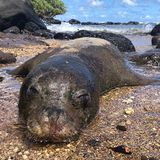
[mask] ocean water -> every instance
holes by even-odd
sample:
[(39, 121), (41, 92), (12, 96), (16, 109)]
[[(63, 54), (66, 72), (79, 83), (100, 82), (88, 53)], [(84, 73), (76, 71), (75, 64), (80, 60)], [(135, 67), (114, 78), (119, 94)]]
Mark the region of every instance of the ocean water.
[(123, 34), (127, 35), (126, 34), (130, 35), (135, 34), (145, 34), (150, 32), (156, 24), (152, 23), (142, 23), (138, 25), (122, 25), (124, 24), (116, 25), (79, 25), (81, 24), (72, 25), (66, 22), (61, 22), (63, 23), (59, 25), (57, 24), (47, 25), (47, 28), (51, 30), (51, 31), (58, 32), (75, 32), (81, 30), (98, 31), (112, 32), (113, 33)]

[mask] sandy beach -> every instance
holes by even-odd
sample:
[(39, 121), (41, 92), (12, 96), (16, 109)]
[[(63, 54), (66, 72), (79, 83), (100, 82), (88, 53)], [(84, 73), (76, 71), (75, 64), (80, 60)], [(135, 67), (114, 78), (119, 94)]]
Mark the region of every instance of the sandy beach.
[[(160, 160), (160, 106), (160, 86), (156, 85), (117, 88), (102, 96), (100, 102), (100, 110), (97, 117), (81, 135), (78, 141), (67, 144), (35, 144), (26, 140), (22, 135), (23, 129), (22, 131), (18, 125), (18, 109), (17, 107), (19, 95), (19, 91), (22, 81), (21, 79), (17, 79), (7, 74), (5, 70), (12, 69), (28, 59), (42, 52), (48, 48), (54, 48), (59, 46), (65, 41), (47, 40), (44, 38), (31, 36), (7, 34), (0, 33), (0, 51), (12, 53), (17, 56), (17, 61), (15, 64), (3, 65), (0, 68), (0, 76), (4, 77), (4, 80), (0, 84), (0, 105), (1, 109), (0, 114), (0, 159), (3, 160), (56, 160), (109, 160), (148, 160), (149, 158), (153, 160)], [(134, 44), (138, 52), (142, 52), (153, 48), (151, 45), (151, 36), (147, 35), (140, 36), (140, 35), (127, 36)], [(128, 151), (124, 153), (116, 152), (116, 147), (121, 147)]]

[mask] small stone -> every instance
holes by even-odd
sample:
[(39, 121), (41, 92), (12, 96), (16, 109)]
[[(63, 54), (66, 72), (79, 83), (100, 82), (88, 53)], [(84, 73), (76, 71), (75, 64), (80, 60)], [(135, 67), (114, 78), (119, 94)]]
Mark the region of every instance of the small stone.
[(60, 151), (59, 147), (58, 149), (57, 147), (56, 151)]
[(159, 160), (157, 158), (151, 157), (147, 160)]
[(28, 156), (27, 155), (23, 155), (22, 157), (24, 160), (28, 159)]
[(13, 151), (13, 152), (17, 153), (19, 149), (20, 148), (16, 147), (15, 148)]
[(126, 99), (121, 102), (128, 104), (129, 104), (133, 102), (133, 100), (131, 99)]
[(25, 151), (24, 154), (25, 155), (29, 155), (30, 154), (29, 151)]
[(125, 114), (130, 115), (134, 113), (134, 109), (130, 107), (128, 108), (127, 108), (124, 110)]
[(114, 148), (110, 148), (115, 152), (126, 154), (130, 154), (128, 155), (132, 154), (132, 153), (128, 147), (123, 145), (119, 146), (118, 146)]
[(131, 121), (129, 120), (127, 120), (126, 123), (127, 125), (131, 125)]
[(4, 79), (4, 77), (0, 77), (0, 81), (1, 83)]
[(148, 158), (146, 156), (142, 155), (141, 158), (141, 160), (148, 160)]
[(95, 139), (92, 139), (88, 141), (87, 144), (93, 147), (97, 147), (100, 146), (101, 142)]
[(127, 128), (125, 123), (124, 122), (120, 122), (122, 123), (119, 123), (116, 127), (118, 130), (123, 131), (127, 131)]
[(22, 154), (22, 152), (19, 152), (18, 155), (21, 156)]

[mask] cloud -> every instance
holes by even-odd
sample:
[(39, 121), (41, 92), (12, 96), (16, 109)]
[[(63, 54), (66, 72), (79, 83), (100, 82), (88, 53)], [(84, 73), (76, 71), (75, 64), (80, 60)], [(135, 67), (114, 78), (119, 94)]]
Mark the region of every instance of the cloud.
[(122, 0), (123, 3), (128, 5), (131, 6), (135, 6), (137, 4), (136, 1), (137, 0)]
[(89, 2), (90, 2), (92, 6), (101, 6), (105, 3), (101, 0), (89, 0)]
[(107, 16), (103, 14), (99, 16), (102, 18), (106, 18)]
[(124, 11), (119, 11), (118, 14), (119, 17), (125, 18), (128, 14), (128, 12)]
[(153, 18), (149, 15), (146, 15), (145, 18), (146, 19), (150, 19)]
[(84, 11), (85, 10), (84, 7), (80, 7), (79, 9), (80, 11)]

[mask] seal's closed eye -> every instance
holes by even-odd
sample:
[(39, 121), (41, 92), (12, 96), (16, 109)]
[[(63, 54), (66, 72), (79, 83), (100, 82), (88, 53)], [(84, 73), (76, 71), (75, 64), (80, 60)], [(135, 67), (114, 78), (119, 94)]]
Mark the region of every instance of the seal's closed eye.
[(78, 91), (73, 94), (73, 98), (77, 105), (82, 106), (80, 107), (86, 108), (88, 103), (92, 100), (91, 99), (90, 95), (87, 90), (83, 89), (82, 89)]
[(28, 88), (27, 93), (28, 96), (33, 95), (37, 95), (39, 92), (37, 88), (33, 86), (32, 86)]

